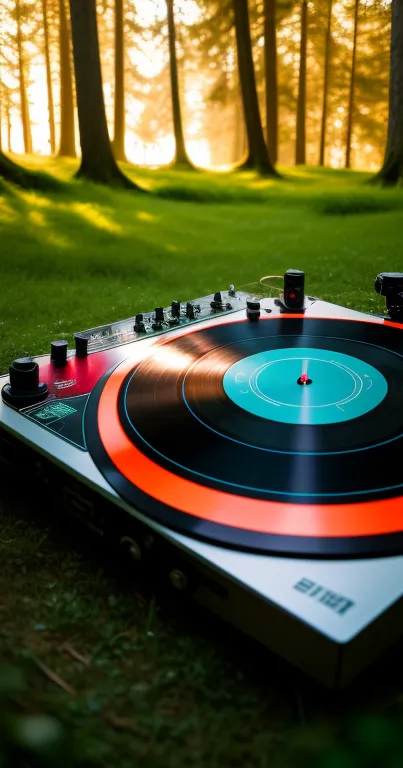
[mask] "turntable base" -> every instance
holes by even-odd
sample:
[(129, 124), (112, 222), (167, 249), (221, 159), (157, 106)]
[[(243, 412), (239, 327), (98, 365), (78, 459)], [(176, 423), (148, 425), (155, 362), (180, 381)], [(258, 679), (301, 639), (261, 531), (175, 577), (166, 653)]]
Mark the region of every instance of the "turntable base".
[(60, 502), (100, 536), (135, 547), (139, 559), (153, 558), (175, 588), (191, 590), (194, 599), (333, 688), (343, 686), (403, 632), (403, 386), (403, 325), (312, 299), (302, 312), (285, 312), (271, 299), (260, 300), (260, 319), (252, 321), (245, 314), (246, 294), (222, 293), (222, 311), (217, 311), (217, 295), (200, 299), (195, 318), (188, 309), (176, 318), (162, 309), (162, 324), (148, 318), (132, 319), (79, 334), (89, 343), (86, 353), (69, 354), (61, 364), (48, 356), (35, 358), (48, 393), (42, 402), (16, 408), (9, 401), (0, 403), (0, 452), (5, 460), (31, 467)]

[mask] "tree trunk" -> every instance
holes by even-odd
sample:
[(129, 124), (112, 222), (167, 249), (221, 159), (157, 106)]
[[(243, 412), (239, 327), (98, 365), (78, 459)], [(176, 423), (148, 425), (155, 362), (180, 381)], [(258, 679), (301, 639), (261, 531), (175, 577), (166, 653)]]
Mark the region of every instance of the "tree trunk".
[(73, 51), (81, 148), (82, 152), (81, 163), (77, 176), (86, 178), (97, 183), (108, 184), (125, 188), (138, 188), (119, 169), (114, 158), (108, 132), (103, 92), (96, 12), (96, 0), (70, 0)]
[(299, 68), (299, 81), (297, 110), (296, 133), (296, 165), (305, 164), (306, 160), (306, 65), (307, 43), (308, 4), (306, 0), (302, 0), (301, 13), (300, 57)]
[(121, 161), (126, 161), (125, 148), (125, 90), (124, 53), (124, 0), (115, 0), (115, 81), (114, 104), (114, 137), (112, 145), (114, 155), (116, 160)]
[(347, 169), (351, 167), (351, 145), (353, 124), (354, 106), (356, 71), (357, 38), (358, 28), (358, 22), (359, 0), (355, 0), (354, 15), (353, 49), (350, 81), (349, 100), (348, 105), (347, 128), (346, 145), (345, 168)]
[(277, 55), (276, 32), (276, 0), (264, 0), (264, 46), (265, 68), (266, 108), (266, 130), (268, 151), (271, 162), (275, 166), (278, 156), (278, 96), (277, 73)]
[(0, 154), (2, 151), (3, 146), (2, 137), (3, 112), (5, 103), (5, 88), (0, 78)]
[(234, 130), (232, 154), (233, 160), (233, 165), (236, 165), (245, 158), (245, 129), (244, 120), (240, 95), (237, 88), (237, 90), (234, 101)]
[(23, 40), (21, 14), (21, 0), (15, 0), (17, 31), (17, 43), (18, 57), (19, 79), (20, 104), (23, 133), (24, 151), (27, 154), (32, 154), (32, 141), (30, 121), (29, 106), (25, 76), (25, 65), (23, 49)]
[(53, 93), (50, 57), (49, 30), (48, 19), (48, 0), (42, 0), (42, 10), (44, 34), (44, 47), (47, 84), (48, 106), (49, 130), (49, 141), (51, 154), (54, 155), (56, 150), (55, 127)]
[(186, 149), (180, 101), (179, 84), (176, 44), (176, 36), (174, 14), (174, 0), (166, 0), (167, 4), (168, 35), (169, 39), (169, 49), (171, 92), (173, 117), (173, 121), (175, 144), (175, 157), (172, 165), (179, 167), (193, 168), (194, 167), (189, 158)]
[(248, 0), (233, 0), (239, 74), (246, 128), (248, 140), (250, 159), (253, 163), (254, 168), (263, 175), (279, 177), (270, 160), (263, 132), (258, 100), (252, 50), (248, 5)]
[(60, 107), (61, 111), (60, 122), (60, 139), (59, 156), (76, 157), (75, 123), (74, 115), (73, 81), (72, 74), (68, 15), (66, 9), (66, 0), (59, 0), (59, 13), (60, 17), (59, 38), (60, 72)]
[(381, 180), (386, 185), (395, 185), (403, 179), (403, 0), (392, 0), (392, 19), (391, 42), (390, 77), (389, 116), (387, 145), (383, 167), (376, 178)]
[(7, 91), (6, 106), (5, 105), (6, 112), (7, 134), (7, 148), (10, 153), (12, 150), (12, 144), (11, 137), (12, 133), (11, 112), (11, 99), (9, 91)]
[(322, 113), (320, 142), (319, 161), (319, 166), (324, 166), (325, 162), (326, 138), (327, 117), (329, 80), (331, 57), (331, 45), (332, 41), (331, 30), (332, 16), (333, 0), (328, 0), (328, 16), (326, 33), (325, 48), (324, 79)]

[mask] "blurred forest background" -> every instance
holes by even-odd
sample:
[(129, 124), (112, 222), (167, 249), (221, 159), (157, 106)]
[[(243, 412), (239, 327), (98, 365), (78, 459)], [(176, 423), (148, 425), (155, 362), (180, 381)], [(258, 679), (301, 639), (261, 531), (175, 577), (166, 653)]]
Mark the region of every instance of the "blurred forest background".
[[(373, 289), (376, 273), (403, 268), (403, 0), (0, 0), (0, 371), (7, 371), (11, 359), (47, 352), (51, 338), (72, 341), (74, 332), (223, 289), (232, 281), (238, 288), (254, 285), (263, 274), (283, 274), (288, 267), (305, 270), (310, 294), (364, 312), (383, 314), (386, 302)], [(276, 657), (186, 602), (176, 616), (171, 595), (143, 583), (138, 573), (115, 570), (108, 551), (102, 561), (80, 535), (69, 534), (58, 503), (42, 515), (34, 489), (5, 472), (0, 482), (0, 768), (132, 768), (133, 764), (153, 768), (402, 768), (403, 671), (401, 642), (341, 696), (326, 693)]]
[[(248, 62), (247, 0), (175, 0), (146, 0), (98, 0), (96, 6), (104, 96), (108, 126), (116, 159), (153, 167), (169, 164), (175, 158), (204, 168), (227, 169), (244, 161), (250, 147), (250, 132), (259, 133), (259, 126), (244, 126), (245, 89), (256, 89), (262, 126), (272, 164), (306, 163), (377, 171), (382, 164), (387, 134), (391, 11), (389, 0), (249, 0), (249, 15), (255, 83)], [(1, 146), (4, 151), (29, 154), (75, 156), (80, 147), (74, 81), (70, 13), (68, 0), (0, 0), (0, 60)], [(265, 166), (263, 158), (249, 158), (251, 165)], [(87, 16), (96, 3), (85, 3)], [(256, 120), (251, 104), (245, 106)], [(83, 15), (78, 21), (84, 31)], [(245, 96), (253, 102), (253, 93)]]

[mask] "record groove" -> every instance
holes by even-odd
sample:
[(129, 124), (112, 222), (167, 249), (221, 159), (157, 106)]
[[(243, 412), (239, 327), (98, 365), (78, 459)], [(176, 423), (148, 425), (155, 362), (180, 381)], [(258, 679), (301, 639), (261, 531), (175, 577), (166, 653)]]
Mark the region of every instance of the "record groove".
[[(385, 324), (347, 320), (281, 316), (254, 323), (231, 321), (180, 334), (153, 346), (138, 361), (130, 358), (104, 377), (92, 393), (86, 413), (86, 432), (89, 449), (98, 467), (115, 490), (144, 513), (172, 527), (220, 544), (261, 551), (333, 557), (369, 556), (403, 551), (403, 388), (403, 330)], [(307, 367), (312, 382), (308, 388), (299, 386), (298, 379)]]

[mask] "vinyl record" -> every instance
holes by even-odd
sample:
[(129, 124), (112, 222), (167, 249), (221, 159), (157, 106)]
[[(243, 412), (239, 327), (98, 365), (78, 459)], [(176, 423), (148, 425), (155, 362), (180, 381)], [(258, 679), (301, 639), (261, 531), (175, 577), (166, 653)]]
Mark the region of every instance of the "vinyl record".
[(250, 550), (305, 556), (351, 557), (384, 555), (403, 552), (403, 330), (388, 323), (282, 315), (262, 318), (259, 322), (229, 321), (192, 329), (159, 342), (145, 350), (140, 343), (133, 356), (102, 378), (89, 398), (85, 427), (88, 448), (97, 466), (114, 489), (140, 511), (174, 529), (220, 544)]

